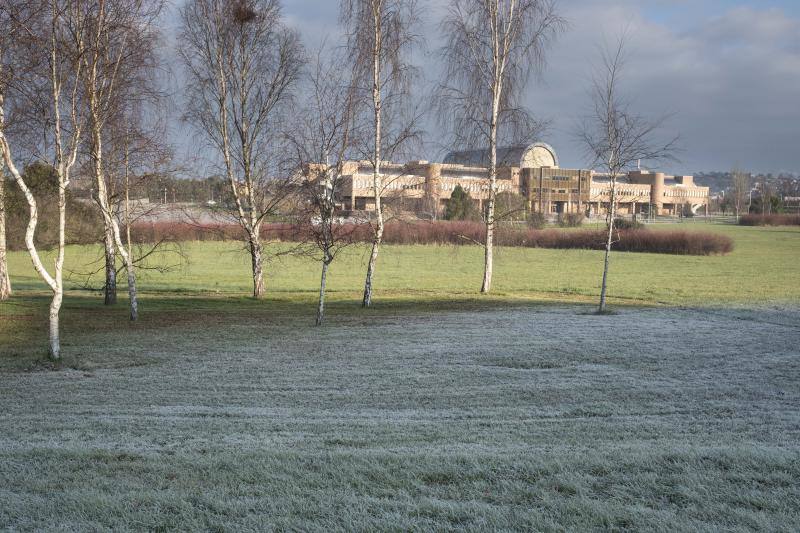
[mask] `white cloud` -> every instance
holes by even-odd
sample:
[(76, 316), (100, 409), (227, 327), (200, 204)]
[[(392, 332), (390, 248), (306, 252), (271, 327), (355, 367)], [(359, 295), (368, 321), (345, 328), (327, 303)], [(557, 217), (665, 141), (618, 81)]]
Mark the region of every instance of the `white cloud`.
[[(537, 115), (554, 120), (550, 140), (557, 148), (565, 165), (583, 165), (581, 150), (569, 132), (588, 104), (588, 87), (599, 44), (606, 40), (613, 41), (625, 27), (630, 33), (626, 86), (641, 113), (650, 115), (675, 114), (665, 135), (680, 134), (685, 151), (679, 155), (683, 161), (671, 170), (688, 172), (726, 168), (736, 163), (755, 171), (800, 170), (800, 35), (800, 20), (777, 7), (778, 0), (761, 0), (757, 3), (686, 0), (561, 0), (563, 12), (571, 28), (561, 36), (549, 55), (549, 64), (541, 80), (531, 80), (527, 102)], [(301, 31), (308, 46), (314, 50), (326, 34), (332, 39), (337, 35), (338, 0), (283, 0), (288, 23)], [(421, 66), (429, 84), (437, 80), (440, 67), (436, 52), (439, 45), (437, 24), (446, 0), (420, 0), (423, 23), (420, 32), (428, 50)], [(436, 131), (430, 131), (430, 138), (441, 138)]]
[(675, 170), (693, 171), (725, 168), (736, 163), (757, 170), (800, 170), (800, 150), (797, 145), (800, 132), (800, 22), (773, 8), (736, 7), (705, 20), (697, 20), (689, 29), (680, 31), (645, 18), (641, 8), (629, 3), (595, 1), (574, 4), (566, 14), (572, 22), (571, 32), (564, 35), (552, 53), (544, 87), (532, 87), (530, 101), (535, 110), (546, 113), (555, 119), (554, 139), (568, 163), (581, 164), (579, 148), (567, 132), (587, 101), (586, 90), (592, 59), (596, 57), (596, 47), (604, 38), (613, 40), (626, 26), (630, 34), (626, 86), (642, 113), (656, 115), (674, 111), (667, 134), (680, 133), (685, 151), (679, 155), (683, 161)]

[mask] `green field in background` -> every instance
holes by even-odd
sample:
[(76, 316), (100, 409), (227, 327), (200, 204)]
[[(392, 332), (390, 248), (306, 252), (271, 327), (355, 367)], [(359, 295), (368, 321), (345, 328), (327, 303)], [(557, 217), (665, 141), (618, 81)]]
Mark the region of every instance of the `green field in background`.
[[(800, 228), (769, 228), (687, 223), (657, 226), (652, 230), (681, 229), (718, 232), (734, 238), (735, 250), (729, 255), (708, 257), (653, 254), (615, 253), (612, 257), (609, 295), (619, 303), (683, 305), (728, 304), (757, 304), (800, 301), (800, 274), (796, 268), (800, 256)], [(416, 301), (473, 297), (477, 295), (482, 275), (482, 248), (475, 246), (408, 246), (384, 245), (375, 282), (377, 299)], [(602, 269), (602, 251), (497, 248), (493, 298), (583, 301), (598, 294)], [(249, 257), (239, 242), (192, 242), (180, 244), (184, 258), (171, 254), (154, 255), (149, 262), (150, 267), (175, 265), (171, 272), (141, 271), (139, 289), (144, 297), (177, 293), (204, 295), (246, 296), (251, 289)], [(319, 264), (308, 258), (281, 254), (265, 265), (268, 297), (303, 301), (313, 299), (319, 284)], [(346, 250), (333, 264), (329, 278), (329, 290), (332, 300), (359, 299), (369, 248), (361, 246)], [(67, 249), (68, 289), (98, 288), (102, 283), (101, 272), (87, 278), (87, 273), (101, 269), (102, 252), (100, 247), (72, 246)], [(46, 289), (33, 270), (26, 252), (13, 252), (9, 258), (14, 289), (22, 293)], [(267, 248), (268, 253), (286, 252), (288, 245), (275, 243)], [(125, 296), (125, 274), (120, 276), (120, 298)]]

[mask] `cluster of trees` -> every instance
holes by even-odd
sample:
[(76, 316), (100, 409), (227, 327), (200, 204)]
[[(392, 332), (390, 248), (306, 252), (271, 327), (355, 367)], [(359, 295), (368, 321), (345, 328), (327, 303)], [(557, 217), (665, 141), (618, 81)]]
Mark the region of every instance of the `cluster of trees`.
[[(777, 195), (786, 196), (800, 196), (800, 175), (788, 172), (782, 172), (777, 174), (769, 173), (751, 174), (752, 183), (758, 183), (765, 182), (770, 184), (775, 190)], [(700, 172), (695, 174), (695, 182), (704, 186), (709, 186), (712, 192), (723, 192), (728, 193), (732, 185), (732, 181), (735, 173), (742, 170), (736, 168), (730, 171), (724, 171)]]
[(715, 208), (724, 214), (731, 213), (738, 218), (747, 214), (759, 214), (763, 215), (780, 214), (785, 212), (784, 196), (793, 196), (792, 181), (782, 181), (777, 184), (763, 176), (755, 177), (749, 173), (739, 169), (735, 169), (726, 174), (728, 186), (724, 193), (717, 201)]
[[(444, 216), (444, 220), (467, 220), (474, 221), (485, 220), (486, 212), (481, 213), (476, 202), (472, 198), (468, 191), (456, 184), (446, 204)], [(496, 220), (515, 221), (524, 221), (530, 218), (527, 200), (520, 194), (504, 191), (496, 194), (495, 202)]]
[[(59, 238), (58, 215), (58, 175), (51, 166), (38, 161), (26, 166), (21, 174), (40, 207), (36, 235), (36, 244), (42, 249), (51, 249), (57, 246)], [(69, 214), (66, 221), (65, 238), (66, 243), (97, 243), (101, 234), (97, 229), (102, 226), (99, 214), (91, 205), (77, 199), (69, 189), (66, 194), (66, 207)], [(21, 190), (9, 181), (5, 186), (4, 202), (6, 221), (6, 246), (8, 250), (25, 250), (24, 242), (28, 219), (28, 203)]]
[[(138, 176), (130, 191), (131, 198), (139, 200), (145, 199), (154, 204), (210, 204), (230, 207), (234, 205), (229, 183), (219, 176), (211, 176), (200, 179), (187, 179), (179, 177), (174, 172)], [(93, 189), (75, 191), (75, 195), (82, 198), (90, 199), (94, 193)]]
[[(371, 164), (375, 209), (370, 258), (366, 269), (362, 304), (369, 307), (388, 214), (380, 199), (391, 183), (382, 171), (382, 163), (416, 147), (421, 110), (410, 97), (417, 71), (409, 61), (420, 42), (416, 33), (418, 10), (415, 0), (342, 0), (339, 9), (344, 41), (309, 55), (296, 31), (286, 25), (279, 0), (185, 0), (180, 10), (178, 54), (184, 68), (184, 117), (208, 148), (210, 162), (221, 179), (204, 184), (239, 222), (251, 259), (254, 298), (262, 297), (267, 289), (263, 266), (270, 249), (262, 236), (263, 223), (277, 215), (291, 217), (309, 238), (296, 250), (320, 261), (321, 277), (317, 324), (323, 323), (327, 270), (340, 251), (353, 243), (352, 226), (339, 223), (334, 205), (346, 160), (366, 160)], [(163, 67), (158, 50), (162, 40), (155, 23), (164, 8), (164, 0), (3, 0), (0, 25), (7, 30), (0, 37), (0, 147), (3, 161), (28, 209), (24, 242), (37, 272), (53, 291), (50, 313), (50, 357), (60, 357), (59, 328), (68, 210), (76, 210), (67, 187), (77, 173), (91, 180), (91, 196), (105, 252), (105, 304), (115, 303), (118, 261), (126, 271), (131, 320), (137, 319), (136, 257), (131, 244), (131, 196), (143, 189), (177, 197), (158, 172), (169, 160), (158, 112), (165, 100), (157, 79)], [(455, 192), (448, 207), (448, 218), (480, 218), (485, 222), (483, 293), (492, 290), (494, 230), (498, 218), (519, 211), (518, 199), (497, 195), (498, 146), (532, 140), (544, 126), (520, 103), (530, 75), (543, 67), (548, 45), (566, 28), (553, 0), (450, 0), (442, 26), (447, 40), (441, 52), (445, 67), (432, 101), (443, 128), (451, 134), (451, 148), (489, 147), (489, 197), (483, 214), (476, 214), (467, 192)], [(607, 55), (595, 88), (595, 111), (582, 133), (594, 161), (604, 164), (615, 186), (617, 177), (637, 160), (657, 160), (669, 151), (670, 145), (653, 147), (649, 138), (657, 126), (632, 114), (617, 95), (622, 43), (615, 55)], [(42, 262), (36, 237), (43, 208), (54, 210), (56, 259), (52, 269)], [(40, 195), (29, 172), (20, 172), (20, 161), (41, 161), (52, 171), (51, 192)], [(0, 187), (0, 298), (10, 294), (5, 258), (4, 191)], [(604, 311), (607, 267), (614, 234), (615, 200), (612, 186), (607, 253), (601, 302)]]
[[(136, 275), (129, 234), (120, 229), (129, 211), (128, 194), (133, 177), (145, 166), (152, 167), (165, 155), (160, 141), (157, 121), (148, 118), (148, 111), (160, 98), (157, 81), (160, 65), (157, 50), (158, 36), (153, 27), (163, 8), (161, 0), (4, 0), (0, 6), (0, 83), (0, 148), (5, 169), (17, 186), (27, 212), (24, 243), (37, 272), (53, 292), (49, 316), (49, 350), (51, 358), (60, 358), (59, 314), (63, 298), (65, 246), (68, 237), (67, 212), (71, 223), (80, 217), (73, 216), (82, 209), (70, 199), (69, 183), (78, 172), (93, 181), (94, 214), (100, 222), (105, 252), (105, 298), (107, 305), (116, 301), (117, 258), (121, 259), (127, 271), (131, 319), (137, 319)], [(56, 258), (52, 266), (45, 265), (39, 250), (48, 244), (42, 237), (40, 220), (54, 221), (49, 238), (55, 242)], [(0, 216), (3, 273), (7, 273), (5, 262), (5, 178), (0, 189), (3, 207)], [(7, 285), (2, 292), (6, 297), (12, 289)], [(24, 162), (34, 162), (23, 171)]]

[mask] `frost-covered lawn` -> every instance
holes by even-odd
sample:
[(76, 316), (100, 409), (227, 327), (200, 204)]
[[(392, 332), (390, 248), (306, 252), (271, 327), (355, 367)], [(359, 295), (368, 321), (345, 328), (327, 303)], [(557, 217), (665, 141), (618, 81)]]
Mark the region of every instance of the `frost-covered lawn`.
[(6, 325), (0, 355), (0, 528), (78, 530), (111, 529), (313, 530), (504, 529), (547, 530), (612, 529), (797, 531), (800, 519), (800, 307), (785, 306), (754, 310), (623, 308), (615, 316), (591, 316), (589, 307), (556, 305), (440, 309), (384, 308), (374, 313), (332, 313), (328, 327), (313, 329), (306, 313), (245, 302), (224, 304), (189, 298), (149, 307), (138, 326), (129, 327), (120, 308), (109, 327), (99, 306), (70, 304), (65, 313), (65, 352), (71, 354), (64, 369), (27, 368), (30, 342), (43, 301), (25, 299), (4, 308)]

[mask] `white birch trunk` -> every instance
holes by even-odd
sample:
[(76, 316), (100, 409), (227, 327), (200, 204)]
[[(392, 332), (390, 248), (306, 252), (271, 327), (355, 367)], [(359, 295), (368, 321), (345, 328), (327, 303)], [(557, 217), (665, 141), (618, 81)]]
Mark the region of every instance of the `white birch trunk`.
[(55, 284), (53, 288), (54, 295), (49, 310), (49, 355), (52, 360), (60, 360), (60, 333), (59, 329), (60, 321), (60, 311), (63, 299), (63, 269), (65, 254), (66, 199), (66, 190), (67, 184), (65, 176), (66, 171), (62, 162), (58, 162), (61, 171), (59, 173), (59, 194), (58, 198), (59, 212), (59, 244), (54, 273), (55, 280)]
[(265, 292), (265, 287), (263, 277), (263, 248), (258, 235), (254, 233), (251, 234), (249, 243), (251, 256), (253, 285), (253, 297), (257, 299), (262, 298)]
[(12, 295), (12, 288), (8, 269), (7, 256), (6, 227), (5, 202), (5, 179), (2, 172), (4, 167), (3, 158), (0, 156), (0, 301), (7, 300)]
[(324, 323), (325, 302), (327, 275), (330, 262), (327, 258), (322, 262), (321, 277), (316, 322), (316, 326), (320, 326)]
[[(106, 267), (105, 305), (113, 305), (117, 301), (116, 278), (116, 257), (118, 253), (122, 259), (126, 269), (128, 285), (130, 318), (132, 322), (138, 320), (138, 299), (135, 268), (130, 250), (130, 219), (127, 226), (128, 247), (123, 243), (118, 221), (115, 216), (114, 209), (110, 204), (108, 192), (104, 174), (101, 124), (97, 112), (93, 110), (91, 123), (92, 135), (93, 169), (99, 205), (104, 223), (104, 239)], [(126, 217), (129, 217), (129, 210), (128, 185), (126, 182)], [(90, 95), (90, 106), (96, 105), (94, 98)]]
[[(63, 147), (61, 113), (61, 95), (62, 85), (58, 70), (59, 61), (57, 39), (57, 27), (58, 13), (53, 5), (49, 56), (53, 138), (55, 157), (54, 165), (58, 178), (59, 240), (53, 276), (46, 269), (36, 248), (34, 239), (38, 221), (38, 208), (36, 200), (13, 161), (9, 144), (4, 134), (4, 95), (0, 91), (0, 150), (7, 168), (24, 195), (29, 208), (29, 219), (25, 234), (25, 244), (31, 258), (35, 270), (51, 289), (54, 294), (49, 309), (49, 354), (52, 359), (59, 360), (61, 356), (60, 343), (59, 318), (63, 295), (63, 269), (65, 253), (66, 191), (69, 181), (70, 170), (76, 161), (81, 133), (81, 127), (77, 120), (76, 98), (74, 90), (70, 104), (73, 129), (70, 134), (70, 141), (67, 151)], [(77, 67), (74, 73), (77, 80), (81, 67)]]
[(49, 342), (48, 355), (55, 361), (61, 359), (61, 340), (60, 323), (61, 303), (64, 298), (64, 287), (61, 283), (61, 269), (59, 266), (56, 276), (58, 283), (57, 289), (53, 291), (53, 299), (50, 303), (50, 311), (48, 317), (48, 338)]
[(605, 249), (604, 266), (602, 278), (600, 299), (599, 308), (599, 313), (603, 313), (606, 311), (607, 283), (609, 268), (611, 251), (613, 243), (614, 224), (616, 212), (616, 177), (612, 176), (610, 196), (610, 205), (608, 215), (608, 220), (607, 237)]
[[(215, 73), (217, 87), (219, 91), (217, 126), (221, 138), (223, 159), (229, 184), (236, 206), (239, 223), (248, 235), (248, 245), (251, 256), (251, 269), (253, 284), (253, 298), (261, 298), (265, 291), (263, 276), (263, 250), (259, 236), (260, 225), (257, 221), (257, 214), (255, 210), (255, 194), (251, 177), (249, 173), (249, 161), (247, 151), (243, 148), (243, 156), (245, 160), (245, 185), (248, 189), (243, 193), (234, 171), (234, 166), (229, 135), (227, 101), (229, 96), (228, 85), (226, 75), (222, 67), (223, 62), (222, 51), (218, 50), (216, 54), (217, 67)], [(250, 203), (249, 216), (243, 203), (243, 197), (247, 197)]]
[(481, 289), (482, 294), (490, 292), (491, 288), (493, 273), (493, 248), (495, 217), (495, 197), (497, 170), (497, 123), (499, 111), (499, 102), (500, 88), (495, 89), (489, 135), (489, 195), (486, 216), (484, 276)]
[(94, 59), (90, 64), (89, 76), (87, 84), (88, 102), (90, 113), (92, 167), (97, 195), (97, 201), (100, 208), (104, 227), (105, 286), (104, 291), (104, 305), (114, 305), (117, 301), (116, 258), (117, 248), (116, 235), (113, 213), (109, 205), (109, 195), (103, 171), (103, 158), (101, 104), (98, 100), (97, 73), (98, 52), (94, 51)]
[[(35, 198), (11, 159), (9, 145), (0, 127), (0, 142), (2, 146), (2, 153), (6, 166), (20, 188), (25, 198), (29, 208), (29, 219), (25, 234), (25, 243), (35, 270), (50, 288), (53, 293), (53, 299), (50, 306), (49, 319), (49, 356), (56, 361), (60, 358), (59, 314), (63, 297), (62, 274), (64, 255), (65, 190), (66, 186), (63, 177), (63, 173), (59, 170), (59, 248), (55, 266), (54, 276), (50, 275), (43, 263), (35, 245), (34, 237), (38, 222), (38, 206)], [(2, 122), (2, 97), (0, 97), (0, 125)], [(57, 169), (63, 166), (59, 163)]]
[(104, 224), (104, 250), (105, 272), (104, 299), (104, 305), (115, 305), (117, 302), (116, 258), (115, 245), (113, 235), (113, 229), (107, 224), (105, 215), (103, 216)]
[(130, 321), (136, 321), (138, 318), (138, 299), (136, 283), (136, 276), (135, 267), (133, 263), (133, 258), (129, 250), (122, 241), (119, 226), (116, 220), (112, 219), (111, 224), (114, 235), (116, 247), (122, 259), (126, 269), (128, 285), (130, 316)]
[[(9, 274), (7, 260), (6, 226), (5, 205), (5, 180), (3, 170), (5, 162), (5, 142), (3, 136), (3, 142), (0, 146), (0, 251), (0, 301), (10, 298), (12, 291)], [(0, 135), (4, 126), (4, 94), (0, 89)], [(0, 76), (2, 73), (2, 66), (0, 63)]]
[[(510, 44), (509, 35), (500, 29), (499, 8), (498, 2), (491, 5), (492, 57), (492, 64), (493, 76), (491, 89), (492, 93), (492, 104), (489, 128), (489, 195), (486, 216), (485, 250), (484, 265), (484, 276), (481, 289), (482, 294), (490, 292), (493, 274), (493, 254), (495, 215), (495, 196), (497, 173), (497, 143), (498, 123), (506, 62)], [(513, 18), (513, 11), (509, 15), (509, 19)]]
[(382, 100), (380, 80), (381, 74), (381, 48), (382, 44), (381, 9), (377, 9), (373, 3), (374, 29), (373, 70), (373, 89), (372, 93), (375, 129), (374, 148), (373, 184), (376, 214), (376, 225), (366, 277), (362, 306), (370, 307), (372, 302), (373, 280), (380, 248), (384, 232), (384, 219), (382, 209), (381, 196), (382, 192), (381, 165), (382, 152), (381, 148), (382, 140)]
[(133, 261), (133, 256), (131, 234), (131, 226), (132, 220), (130, 208), (130, 192), (128, 150), (126, 143), (125, 156), (125, 217), (126, 239), (125, 246), (119, 246), (127, 252), (123, 257), (125, 262), (128, 279), (129, 305), (130, 307), (130, 320), (134, 321), (138, 320), (138, 299), (135, 268)]
[(126, 260), (126, 268), (128, 279), (129, 305), (130, 309), (130, 321), (138, 321), (138, 300), (136, 276), (135, 267), (132, 265), (130, 260)]
[[(97, 194), (97, 199), (101, 212), (104, 228), (105, 281), (104, 298), (104, 305), (114, 305), (117, 301), (116, 263), (117, 245), (115, 235), (114, 220), (112, 211), (109, 205), (109, 198), (103, 170), (103, 150), (101, 133), (97, 115), (93, 112), (92, 135), (93, 169)], [(90, 106), (96, 104), (90, 96)]]

